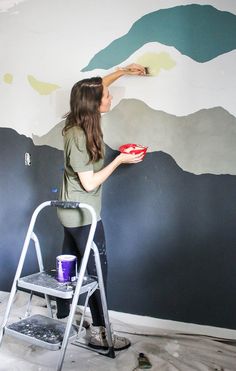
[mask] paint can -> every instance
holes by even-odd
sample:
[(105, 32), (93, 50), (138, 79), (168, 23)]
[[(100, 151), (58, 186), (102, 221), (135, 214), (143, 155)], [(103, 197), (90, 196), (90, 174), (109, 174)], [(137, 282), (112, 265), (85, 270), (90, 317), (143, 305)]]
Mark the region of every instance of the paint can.
[(73, 255), (60, 255), (56, 257), (56, 262), (57, 280), (62, 283), (71, 282), (72, 282), (76, 280), (77, 270), (77, 257)]

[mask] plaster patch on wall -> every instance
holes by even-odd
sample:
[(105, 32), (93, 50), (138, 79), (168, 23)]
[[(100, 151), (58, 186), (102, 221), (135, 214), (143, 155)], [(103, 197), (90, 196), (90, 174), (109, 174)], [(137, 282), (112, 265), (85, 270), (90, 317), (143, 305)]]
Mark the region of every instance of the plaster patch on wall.
[(148, 67), (149, 72), (151, 76), (157, 76), (159, 73), (161, 69), (168, 70), (169, 70), (175, 67), (176, 63), (171, 57), (168, 53), (164, 52), (159, 53), (149, 52), (141, 56), (137, 59), (137, 63), (138, 63), (144, 66)]
[(46, 145), (62, 150), (64, 149), (63, 143), (62, 130), (64, 126), (65, 122), (65, 120), (62, 120), (56, 125), (46, 134), (42, 136), (32, 135), (33, 143), (36, 145)]
[(40, 95), (48, 95), (52, 93), (55, 90), (60, 88), (61, 87), (55, 84), (44, 82), (37, 80), (34, 76), (30, 75), (28, 75), (28, 80), (32, 88), (37, 91)]
[(171, 115), (161, 111), (153, 110), (142, 102), (134, 99), (132, 100), (124, 100), (110, 112), (103, 116), (102, 123), (105, 143), (113, 149), (117, 150), (119, 146), (125, 143), (139, 143), (148, 147), (148, 152), (162, 151), (172, 156), (180, 167), (184, 170), (198, 175), (207, 173), (219, 175), (224, 174), (236, 175), (236, 118), (220, 107), (216, 107), (211, 109), (203, 109), (187, 116), (180, 117)]
[(3, 81), (8, 84), (12, 84), (13, 80), (13, 75), (10, 73), (6, 73), (3, 77)]
[[(170, 155), (183, 170), (198, 175), (207, 173), (216, 175), (225, 174), (236, 175), (236, 118), (220, 107), (209, 109), (203, 109), (188, 116), (178, 117), (161, 111), (157, 111), (152, 109), (142, 102), (134, 99), (132, 100), (122, 100), (116, 108), (102, 117), (102, 127), (104, 135), (104, 141), (112, 149), (117, 150), (121, 144), (128, 143), (138, 143), (148, 146), (148, 152), (162, 151)], [(48, 145), (63, 150), (62, 129), (64, 125), (64, 121), (60, 121), (56, 126), (43, 136), (39, 136), (33, 135), (33, 141), (35, 145)]]

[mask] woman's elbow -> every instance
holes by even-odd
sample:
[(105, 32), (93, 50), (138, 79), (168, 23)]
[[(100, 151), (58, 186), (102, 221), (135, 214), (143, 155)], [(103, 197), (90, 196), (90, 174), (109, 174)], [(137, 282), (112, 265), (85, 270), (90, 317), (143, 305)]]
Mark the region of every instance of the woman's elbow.
[(95, 188), (91, 185), (84, 185), (83, 187), (85, 191), (89, 193), (90, 192), (92, 192)]
[(93, 181), (92, 177), (87, 175), (85, 177), (85, 173), (79, 174), (78, 172), (78, 176), (81, 187), (85, 190), (83, 191), (89, 192), (93, 191), (96, 188)]
[(83, 189), (87, 192), (88, 192), (88, 193), (93, 191), (96, 187), (95, 186), (92, 182), (81, 182), (82, 184)]

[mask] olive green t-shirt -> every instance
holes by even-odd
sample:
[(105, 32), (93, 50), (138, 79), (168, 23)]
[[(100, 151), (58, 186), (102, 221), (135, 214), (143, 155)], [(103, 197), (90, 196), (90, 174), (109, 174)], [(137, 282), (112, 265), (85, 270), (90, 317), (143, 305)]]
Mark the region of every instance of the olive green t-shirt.
[[(97, 216), (97, 220), (100, 220), (101, 202), (101, 186), (98, 187), (90, 192), (85, 191), (80, 181), (77, 173), (82, 172), (91, 171), (96, 172), (102, 169), (104, 161), (103, 159), (93, 163), (89, 163), (89, 156), (86, 147), (86, 139), (83, 130), (77, 127), (73, 127), (68, 130), (64, 136), (64, 173), (60, 196), (60, 200), (65, 201), (77, 201), (89, 204), (94, 208)], [(88, 210), (77, 208), (79, 209), (66, 209), (58, 208), (57, 212), (60, 222), (66, 227), (76, 227), (91, 224), (91, 216)]]

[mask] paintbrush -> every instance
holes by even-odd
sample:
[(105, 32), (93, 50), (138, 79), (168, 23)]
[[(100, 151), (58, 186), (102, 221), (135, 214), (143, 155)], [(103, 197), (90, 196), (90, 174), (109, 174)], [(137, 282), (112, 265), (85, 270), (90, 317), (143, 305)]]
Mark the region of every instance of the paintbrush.
[[(144, 73), (145, 71), (144, 76), (148, 75), (146, 76), (149, 76), (151, 75), (150, 70), (150, 68), (148, 67), (144, 67)], [(118, 67), (117, 70), (121, 69), (125, 71), (129, 71), (132, 72), (132, 68), (122, 67)]]
[(148, 67), (144, 67), (145, 71), (145, 75), (150, 75), (150, 68)]

